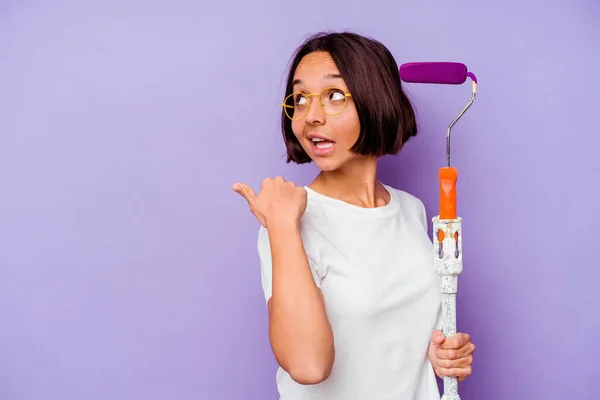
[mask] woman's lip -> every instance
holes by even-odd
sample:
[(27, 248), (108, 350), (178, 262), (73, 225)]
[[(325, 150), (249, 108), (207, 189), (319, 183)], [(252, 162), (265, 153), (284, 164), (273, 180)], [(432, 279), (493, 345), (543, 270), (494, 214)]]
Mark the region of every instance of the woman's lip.
[[(311, 140), (311, 146), (313, 154), (320, 157), (325, 156), (331, 153), (334, 149), (336, 145), (336, 143), (332, 141), (326, 140), (323, 142), (315, 142)], [(319, 143), (321, 146), (320, 148), (318, 145)]]
[(311, 132), (306, 135), (307, 139), (311, 140), (312, 141), (314, 139), (320, 139), (330, 141), (334, 142), (333, 141), (333, 140), (327, 137), (315, 132)]

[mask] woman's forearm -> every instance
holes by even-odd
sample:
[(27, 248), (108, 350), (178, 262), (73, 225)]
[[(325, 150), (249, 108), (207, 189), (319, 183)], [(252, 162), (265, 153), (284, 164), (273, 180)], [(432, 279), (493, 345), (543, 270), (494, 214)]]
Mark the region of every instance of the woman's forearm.
[(312, 384), (325, 380), (330, 374), (334, 358), (333, 332), (326, 314), (322, 294), (314, 281), (302, 241), (298, 223), (294, 222), (269, 225), (269, 236), (272, 258), (272, 296), (269, 301), (270, 319), (270, 340), (276, 358), (281, 366), (285, 370), (299, 383)]

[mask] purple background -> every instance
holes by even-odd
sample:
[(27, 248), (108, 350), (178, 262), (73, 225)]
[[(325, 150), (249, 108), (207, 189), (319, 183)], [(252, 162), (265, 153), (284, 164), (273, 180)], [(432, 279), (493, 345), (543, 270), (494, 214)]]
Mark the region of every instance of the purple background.
[[(599, 120), (600, 8), (595, 1), (497, 2), (466, 1), (290, 2), (144, 1), (0, 1), (0, 400), (275, 399), (275, 363), (270, 351), (256, 245), (258, 224), (230, 186), (239, 179), (257, 188), (264, 177), (282, 175), (302, 185), (311, 181), (315, 167), (286, 165), (278, 126), (285, 65), (304, 35), (323, 29), (351, 29), (380, 39), (391, 49), (398, 62), (440, 60), (465, 62), (480, 80), (477, 102), (456, 126), (453, 138), (453, 164), (459, 168), (459, 213), (464, 219), (465, 268), (460, 280), (458, 329), (470, 333), (478, 347), (474, 375), (460, 387), (464, 400), (597, 399), (600, 280), (599, 248), (600, 148)], [(381, 162), (381, 180), (421, 196), (431, 218), (436, 212), (438, 168), (444, 164), (444, 129), (469, 98), (470, 86), (408, 86), (417, 107), (422, 131), (399, 156)]]

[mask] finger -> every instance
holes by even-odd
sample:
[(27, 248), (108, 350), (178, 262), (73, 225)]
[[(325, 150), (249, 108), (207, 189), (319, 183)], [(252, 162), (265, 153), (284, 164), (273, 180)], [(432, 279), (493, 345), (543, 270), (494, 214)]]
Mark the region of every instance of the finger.
[(436, 345), (438, 346), (442, 344), (446, 339), (445, 335), (439, 330), (434, 330), (431, 337), (431, 342)]
[(470, 335), (462, 333), (458, 333), (446, 339), (441, 347), (445, 349), (458, 349), (463, 347), (467, 345), (470, 341)]
[(449, 349), (439, 348), (437, 351), (437, 355), (438, 359), (447, 360), (455, 360), (466, 357), (473, 354), (475, 349), (475, 344), (470, 343), (462, 348), (456, 349)]
[(440, 367), (439, 371), (442, 376), (454, 377), (461, 381), (465, 379), (469, 376), (470, 376), (472, 372), (472, 368), (469, 366), (470, 367), (460, 368), (451, 368), (449, 369)]
[(256, 195), (254, 191), (247, 185), (242, 183), (237, 183), (233, 185), (232, 189), (246, 199), (250, 205), (256, 199)]
[(470, 376), (472, 372), (472, 368), (456, 369), (448, 369), (440, 368), (439, 373), (442, 377), (453, 377), (457, 378), (459, 382), (460, 382)]
[(469, 354), (469, 356), (453, 360), (442, 359), (438, 359), (437, 362), (439, 368), (451, 369), (462, 368), (470, 367), (473, 362), (473, 356)]
[(264, 178), (261, 183), (261, 191), (272, 181), (274, 181), (274, 179), (267, 177), (268, 178)]

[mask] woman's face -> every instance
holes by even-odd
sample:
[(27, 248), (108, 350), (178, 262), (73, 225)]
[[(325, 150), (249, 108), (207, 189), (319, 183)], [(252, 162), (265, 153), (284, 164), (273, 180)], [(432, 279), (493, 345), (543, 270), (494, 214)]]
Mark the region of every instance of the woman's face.
[[(350, 150), (358, 139), (360, 131), (360, 125), (357, 112), (351, 97), (347, 97), (346, 105), (343, 111), (337, 115), (326, 115), (320, 106), (318, 96), (312, 96), (307, 98), (310, 106), (305, 117), (301, 119), (292, 121), (292, 129), (300, 144), (308, 155), (322, 171), (331, 171), (336, 170), (358, 156)], [(303, 58), (295, 70), (293, 92), (303, 92), (309, 94), (317, 94), (325, 89), (333, 87), (341, 89), (348, 94), (348, 89), (329, 53), (323, 52), (313, 52)], [(338, 92), (328, 92), (327, 97), (334, 102), (340, 102), (344, 95)]]

